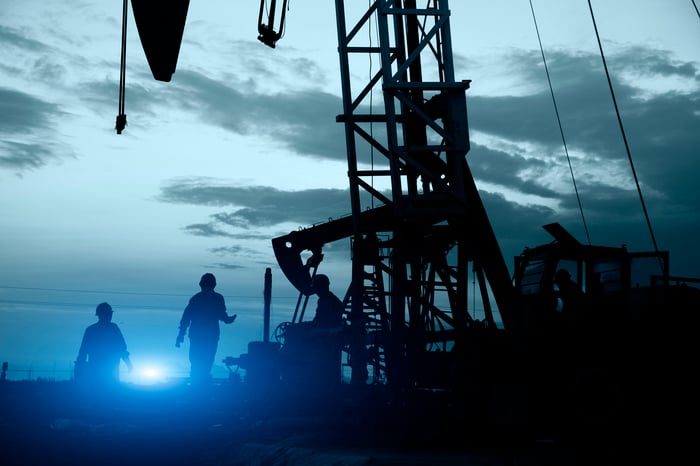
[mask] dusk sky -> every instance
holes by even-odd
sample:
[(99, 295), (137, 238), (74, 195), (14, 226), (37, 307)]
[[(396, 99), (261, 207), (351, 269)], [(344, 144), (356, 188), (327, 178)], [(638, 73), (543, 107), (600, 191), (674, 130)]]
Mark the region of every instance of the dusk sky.
[[(248, 342), (262, 339), (264, 269), (272, 268), (272, 325), (291, 319), (297, 295), (276, 265), (270, 239), (297, 229), (350, 214), (344, 130), (334, 117), (342, 112), (334, 4), (331, 0), (290, 0), (285, 35), (273, 50), (257, 41), (258, 0), (191, 0), (176, 72), (169, 83), (153, 80), (129, 9), (125, 111), (129, 125), (119, 136), (114, 128), (118, 108), (122, 1), (66, 0), (61, 2), (0, 0), (0, 360), (10, 362), (11, 377), (40, 376), (69, 379), (84, 328), (95, 321), (94, 307), (103, 300), (112, 304), (138, 372), (153, 366), (181, 376), (188, 370), (187, 347), (174, 348), (180, 314), (204, 272), (213, 272), (236, 323), (223, 327), (217, 360), (245, 352)], [(471, 147), (468, 159), (508, 265), (526, 247), (551, 241), (541, 225), (558, 221), (583, 243), (586, 237), (528, 0), (452, 0), (450, 4), (456, 76), (473, 81), (467, 93)], [(595, 0), (591, 2), (630, 151), (658, 248), (670, 251), (672, 275), (700, 276), (700, 21), (693, 0)], [(548, 69), (591, 243), (653, 251), (653, 245), (617, 119), (587, 0), (532, 0)], [(319, 271), (331, 276), (331, 289), (342, 298), (350, 278), (349, 239), (329, 245)], [(345, 0), (348, 8), (364, 13), (368, 0)], [(141, 371), (124, 377), (138, 381)], [(227, 375), (221, 364), (214, 375)]]

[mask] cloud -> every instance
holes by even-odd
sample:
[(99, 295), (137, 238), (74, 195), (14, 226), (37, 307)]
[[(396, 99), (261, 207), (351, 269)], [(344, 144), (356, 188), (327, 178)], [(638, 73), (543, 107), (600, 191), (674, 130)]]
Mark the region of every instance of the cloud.
[[(660, 231), (669, 236), (672, 226), (689, 230), (696, 228), (699, 218), (697, 180), (700, 173), (697, 162), (700, 144), (700, 98), (697, 92), (700, 87), (698, 64), (675, 61), (672, 54), (636, 47), (621, 50), (608, 61), (616, 65), (610, 70), (632, 162), (628, 159), (621, 130), (599, 56), (591, 54), (572, 54), (559, 51), (549, 54), (548, 63), (565, 139), (585, 216), (599, 240), (614, 240), (626, 234), (648, 245), (637, 232), (648, 233), (632, 169), (637, 174), (642, 194)], [(518, 193), (525, 199), (539, 198), (552, 201), (558, 215), (573, 221), (578, 214), (578, 201), (571, 182), (571, 177), (549, 89), (533, 87), (528, 94), (515, 96), (468, 96), (473, 143), (469, 159), (474, 175), (479, 181)], [(537, 64), (534, 53), (518, 52), (511, 55), (508, 63), (526, 80), (543, 82), (543, 67)], [(658, 79), (683, 79), (685, 84), (679, 88), (651, 89), (648, 82), (628, 79), (634, 74), (654, 75)]]
[(192, 224), (185, 227), (184, 228), (185, 231), (195, 236), (212, 237), (232, 237), (232, 235), (217, 227), (217, 225), (213, 223), (208, 223), (204, 224)]
[(215, 263), (208, 265), (207, 266), (207, 267), (211, 267), (219, 269), (230, 270), (235, 270), (246, 269), (247, 267), (236, 264), (227, 263), (223, 263), (219, 262), (220, 263)]
[(38, 130), (48, 130), (52, 128), (54, 119), (59, 117), (61, 113), (56, 105), (29, 94), (9, 88), (0, 88), (0, 110), (3, 116), (3, 124), (0, 128), (0, 132), (5, 137), (20, 134), (32, 133)]
[(234, 209), (210, 215), (211, 223), (192, 225), (187, 227), (188, 232), (202, 236), (215, 236), (240, 237), (242, 230), (244, 235), (251, 235), (245, 231), (251, 228), (271, 227), (287, 223), (306, 225), (318, 221), (324, 221), (346, 215), (350, 212), (348, 189), (315, 189), (296, 191), (287, 191), (265, 186), (232, 186), (222, 185), (222, 180), (207, 178), (189, 178), (173, 180), (162, 187), (158, 199), (163, 202), (205, 206), (228, 207)]
[[(581, 224), (580, 202), (592, 231), (612, 232), (596, 225), (614, 221), (620, 231), (644, 224), (631, 168), (627, 159), (600, 56), (596, 54), (556, 50), (545, 53), (578, 192), (573, 190), (570, 170), (539, 51), (513, 50), (502, 62), (508, 65), (504, 73), (524, 84), (511, 92), (481, 93), (478, 86), (467, 92), (472, 147), (468, 159), (493, 223), (507, 243), (521, 242), (523, 227), (511, 228), (512, 219), (523, 218), (532, 226), (531, 237), (541, 237), (540, 225), (558, 219), (571, 225)], [(302, 156), (345, 162), (346, 148), (343, 126), (334, 119), (343, 110), (340, 97), (321, 89), (328, 79), (319, 63), (293, 49), (276, 51), (274, 55), (253, 41), (215, 43), (230, 64), (207, 67), (203, 60), (205, 43), (189, 42), (188, 46), (202, 49), (181, 62), (171, 84), (154, 83), (147, 69), (135, 68), (127, 79), (127, 113), (144, 115), (143, 125), (156, 124), (150, 116), (183, 110), (200, 120), (239, 135), (258, 137)], [(679, 60), (668, 52), (640, 47), (620, 48), (608, 57), (614, 86), (641, 187), (652, 212), (663, 224), (691, 230), (698, 216), (697, 163), (700, 124), (699, 65)], [(183, 226), (184, 231), (197, 236), (256, 240), (268, 236), (265, 230), (290, 224), (305, 225), (350, 214), (348, 189), (326, 189), (286, 191), (266, 186), (231, 186), (219, 179), (182, 178), (168, 181), (161, 191), (160, 201), (221, 208), (198, 223)], [(54, 130), (62, 108), (33, 94), (0, 88), (0, 106), (6, 121), (0, 131), (18, 137), (0, 143), (0, 166), (18, 169), (39, 168), (58, 153), (55, 138), (25, 140), (16, 135)], [(46, 44), (26, 38), (19, 31), (0, 27), (0, 40), (34, 54), (33, 68), (46, 78), (62, 75)], [(117, 93), (116, 82), (113, 78), (82, 79), (77, 97), (96, 114), (114, 109)], [(477, 67), (474, 59), (455, 56), (457, 67)], [(80, 57), (63, 55), (75, 65)], [(654, 87), (654, 82), (664, 83), (666, 88)], [(572, 226), (581, 235), (581, 226)], [(81, 66), (105, 66), (85, 63)]]
[[(472, 95), (468, 97), (474, 154), (480, 144), (486, 154), (476, 163), (475, 173), (527, 194), (552, 198), (562, 193), (556, 185), (567, 184), (570, 174), (552, 101), (538, 53), (521, 51), (512, 53), (508, 60), (511, 72), (517, 72), (524, 81), (542, 84), (526, 95), (510, 96)], [(223, 83), (191, 71), (183, 71), (178, 77), (182, 87), (175, 99), (182, 101), (184, 106), (200, 113), (203, 119), (239, 134), (259, 134), (301, 155), (336, 160), (346, 160), (343, 126), (334, 121), (342, 106), (338, 96), (308, 89), (272, 95), (257, 93), (252, 85), (244, 81)], [(576, 178), (582, 190), (593, 193), (603, 186), (632, 185), (633, 180), (599, 55), (556, 51), (547, 56), (563, 131)], [(672, 151), (676, 154), (663, 172), (676, 173), (677, 165), (687, 164), (688, 157), (698, 144), (697, 125), (700, 113), (697, 94), (689, 95), (671, 91), (650, 95), (632, 81), (621, 79), (615, 82), (616, 95), (624, 104), (622, 110), (625, 123), (634, 139), (635, 161), (642, 169), (655, 162), (650, 150)], [(693, 80), (698, 88), (696, 64), (675, 61), (671, 55), (637, 47), (625, 49), (613, 58), (620, 77), (632, 70), (667, 74)], [(654, 176), (660, 174), (658, 169), (649, 171)], [(683, 185), (692, 181), (689, 176)]]
[(38, 168), (46, 164), (47, 160), (55, 158), (55, 154), (44, 144), (30, 144), (7, 141), (2, 141), (0, 144), (0, 168), (6, 168), (21, 172), (28, 169)]
[(636, 76), (647, 76), (658, 77), (664, 79), (671, 77), (676, 77), (693, 81), (697, 81), (699, 72), (697, 64), (682, 61), (675, 58), (671, 52), (663, 50), (637, 46), (624, 47), (626, 48), (614, 55), (614, 69), (632, 74)]
[(241, 265), (241, 263), (247, 263), (249, 260), (258, 261), (269, 258), (261, 253), (259, 249), (249, 248), (235, 245), (225, 247), (211, 248), (210, 252), (220, 257), (231, 257), (235, 258), (240, 262), (234, 263), (217, 262), (213, 264), (214, 267), (224, 269), (233, 270), (250, 268), (245, 265)]
[[(472, 144), (468, 159), (491, 221), (506, 258), (530, 246), (551, 240), (540, 226), (557, 221), (585, 243), (589, 234), (593, 243), (617, 246), (625, 244), (634, 250), (653, 250), (652, 232), (660, 249), (679, 248), (684, 233), (691, 236), (700, 229), (697, 182), (700, 172), (698, 163), (700, 140), (700, 71), (697, 63), (679, 61), (667, 52), (636, 47), (621, 49), (608, 58), (615, 93), (647, 212), (643, 209), (601, 61), (599, 55), (558, 51), (548, 54), (548, 66), (577, 189), (573, 185), (551, 95), (539, 53), (515, 50), (506, 61), (508, 73), (529, 84), (512, 93), (480, 94), (478, 86), (467, 92)], [(690, 245), (672, 263), (681, 273), (694, 274), (696, 268), (689, 257), (698, 257), (697, 247)]]
[[(619, 140), (619, 129), (609, 88), (599, 55), (555, 51), (547, 57), (552, 86), (565, 135), (570, 142), (582, 150), (608, 157), (614, 156), (618, 147), (610, 147), (610, 140)], [(534, 141), (547, 147), (558, 148), (561, 144), (561, 137), (557, 126), (556, 115), (543, 66), (534, 52), (512, 52), (507, 60), (510, 72), (516, 73), (522, 80), (532, 83), (542, 83), (534, 91), (522, 96), (493, 96), (484, 95), (468, 96), (472, 129), (517, 141)], [(656, 53), (652, 64), (649, 58), (651, 51), (637, 47), (618, 52), (610, 61), (616, 65), (611, 72), (616, 96), (624, 118), (636, 123), (639, 118), (660, 111), (665, 112), (671, 104), (679, 118), (686, 118), (696, 112), (698, 104), (694, 94), (675, 92), (672, 88), (649, 99), (646, 87), (619, 77), (631, 72), (666, 73), (664, 77), (682, 77), (688, 80), (696, 90), (700, 88), (700, 71), (695, 63), (678, 63), (667, 53)], [(685, 95), (687, 102), (679, 100), (680, 95)], [(697, 121), (697, 115), (689, 122)]]
[[(47, 51), (47, 46), (40, 41), (29, 38), (22, 34), (19, 30), (2, 25), (0, 25), (0, 43), (5, 43), (7, 48), (14, 47), (28, 51), (37, 52), (43, 52)], [(6, 62), (4, 66), (8, 66)]]
[[(62, 86), (67, 75), (67, 65), (75, 66), (77, 61), (83, 60), (82, 69), (86, 69), (80, 47), (65, 41), (70, 38), (70, 33), (63, 33), (52, 28), (50, 36), (46, 36), (47, 31), (42, 26), (35, 23), (32, 27), (18, 28), (11, 28), (0, 25), (0, 43), (2, 47), (0, 54), (1, 61), (0, 70), (12, 80), (29, 82), (37, 89), (47, 85), (50, 91)], [(39, 26), (41, 33), (35, 35), (31, 28)]]
[[(647, 227), (599, 55), (557, 51), (549, 54), (548, 64), (569, 155), (567, 161), (549, 88), (536, 52), (513, 52), (508, 64), (527, 81), (544, 83), (518, 95), (468, 95), (473, 148), (467, 157), (500, 240), (510, 252), (520, 251), (529, 238), (549, 239), (540, 226), (557, 220), (584, 242), (589, 231), (595, 244), (649, 244)], [(700, 102), (696, 94), (673, 89), (649, 92), (646, 86), (625, 78), (633, 71), (682, 78), (699, 89), (697, 64), (679, 62), (666, 52), (653, 54), (647, 49), (627, 48), (614, 57), (614, 87), (644, 197), (659, 220), (661, 236), (670, 237), (674, 226), (688, 230), (697, 228), (697, 149), (700, 145)], [(339, 98), (323, 92), (307, 90), (277, 95), (250, 94), (252, 87), (226, 85), (190, 71), (181, 76), (185, 91), (182, 97), (189, 107), (201, 110), (202, 117), (235, 132), (264, 134), (303, 155), (345, 160), (343, 127), (332, 118), (341, 108)], [(188, 226), (189, 231), (202, 235), (232, 237), (248, 230), (292, 223), (308, 225), (310, 221), (345, 215), (350, 211), (348, 190), (332, 189), (285, 191), (263, 186), (241, 187), (221, 185), (221, 180), (201, 179), (174, 180), (163, 188), (160, 200), (232, 208), (210, 216), (210, 223)], [(569, 160), (578, 191), (573, 190)], [(525, 219), (527, 228), (512, 219)]]
[(245, 248), (241, 246), (228, 246), (226, 247), (211, 248), (210, 251), (216, 254), (225, 255), (234, 254), (232, 255), (239, 254), (249, 254), (257, 252), (249, 248)]
[(246, 81), (222, 82), (193, 71), (178, 71), (178, 87), (170, 91), (171, 95), (170, 102), (199, 114), (202, 120), (238, 134), (246, 135), (256, 134), (277, 142), (300, 155), (338, 160), (346, 159), (343, 126), (335, 122), (335, 117), (342, 107), (341, 98), (322, 91), (305, 89), (275, 94), (266, 94), (257, 92), (254, 85)]
[(0, 127), (0, 167), (20, 172), (29, 169), (40, 168), (51, 160), (69, 156), (70, 152), (60, 145), (53, 142), (50, 133), (54, 130), (56, 123), (63, 115), (58, 106), (23, 92), (6, 88), (0, 88), (0, 113), (3, 117), (3, 123)]

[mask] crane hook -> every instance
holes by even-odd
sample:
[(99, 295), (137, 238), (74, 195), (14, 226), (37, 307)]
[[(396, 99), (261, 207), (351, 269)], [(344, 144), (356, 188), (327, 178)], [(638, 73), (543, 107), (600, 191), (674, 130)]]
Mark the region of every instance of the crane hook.
[(287, 0), (283, 0), (282, 11), (279, 21), (279, 26), (276, 33), (275, 30), (275, 17), (277, 0), (271, 0), (270, 3), (269, 10), (267, 13), (267, 23), (263, 22), (263, 14), (267, 1), (268, 0), (261, 0), (259, 15), (258, 36), (258, 40), (272, 48), (275, 48), (276, 41), (282, 37), (284, 29), (285, 18), (287, 6)]

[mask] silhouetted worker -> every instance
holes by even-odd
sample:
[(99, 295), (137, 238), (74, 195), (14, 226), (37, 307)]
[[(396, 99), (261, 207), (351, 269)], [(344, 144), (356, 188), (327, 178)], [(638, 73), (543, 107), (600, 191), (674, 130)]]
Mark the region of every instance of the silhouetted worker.
[(317, 387), (318, 404), (322, 406), (325, 397), (332, 397), (341, 380), (341, 351), (344, 343), (342, 333), (344, 304), (337, 296), (330, 291), (330, 281), (326, 275), (320, 274), (312, 278), (311, 291), (317, 295), (317, 306), (315, 315), (311, 323), (312, 329), (311, 341), (315, 343), (312, 348), (312, 354), (308, 356), (314, 361)]
[(558, 291), (555, 291), (555, 296), (562, 300), (562, 305), (561, 312), (566, 321), (573, 318), (583, 303), (583, 294), (576, 282), (573, 281), (569, 272), (564, 269), (560, 269), (555, 273), (554, 282), (558, 286)]
[(180, 322), (178, 335), (176, 339), (176, 346), (180, 347), (184, 340), (184, 337), (189, 327), (190, 348), (189, 353), (191, 382), (200, 384), (209, 380), (218, 345), (220, 334), (219, 320), (229, 325), (235, 321), (236, 315), (229, 316), (226, 310), (225, 301), (222, 295), (214, 291), (216, 284), (215, 275), (206, 272), (201, 278), (199, 284), (201, 291), (191, 297), (184, 311)]
[(571, 364), (572, 360), (577, 360), (588, 353), (591, 345), (585, 342), (590, 339), (591, 324), (584, 314), (585, 295), (576, 282), (571, 277), (570, 273), (564, 269), (560, 269), (555, 273), (554, 282), (558, 288), (555, 292), (555, 296), (562, 300), (562, 304), (560, 316), (562, 325), (557, 332), (560, 341), (559, 356), (563, 364)]
[(318, 296), (316, 313), (312, 321), (316, 327), (327, 328), (339, 327), (342, 323), (342, 315), (344, 310), (344, 306), (341, 300), (334, 294), (330, 290), (330, 283), (329, 279), (326, 275), (320, 274), (313, 277), (311, 287), (312, 292)]
[(107, 387), (116, 385), (120, 381), (119, 373), (120, 363), (122, 359), (130, 372), (133, 368), (126, 343), (122, 333), (117, 324), (112, 322), (113, 310), (109, 303), (103, 302), (96, 307), (96, 314), (99, 321), (87, 327), (84, 333), (76, 362), (76, 378), (92, 385)]

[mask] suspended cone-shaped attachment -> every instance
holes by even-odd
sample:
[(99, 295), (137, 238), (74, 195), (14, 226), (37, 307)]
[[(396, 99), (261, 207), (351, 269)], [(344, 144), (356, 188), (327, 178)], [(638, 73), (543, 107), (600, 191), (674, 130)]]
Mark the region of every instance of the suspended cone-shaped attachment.
[(131, 0), (132, 8), (136, 25), (145, 54), (154, 78), (160, 81), (169, 82), (175, 72), (190, 0)]

